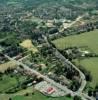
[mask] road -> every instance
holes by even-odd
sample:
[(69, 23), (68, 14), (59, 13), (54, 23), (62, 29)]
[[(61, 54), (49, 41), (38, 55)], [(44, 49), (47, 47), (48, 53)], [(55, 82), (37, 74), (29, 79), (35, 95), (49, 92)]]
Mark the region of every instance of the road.
[[(23, 66), (23, 68), (33, 74), (35, 74), (41, 77), (46, 81), (50, 83), (52, 85), (65, 92), (66, 95), (70, 93), (72, 96), (78, 95), (79, 96), (83, 99), (81, 100), (88, 100), (86, 99), (84, 98), (89, 98), (89, 100), (95, 100), (85, 94), (79, 91), (75, 92), (72, 91), (65, 86), (63, 86), (60, 84), (56, 82), (48, 77), (43, 75), (35, 70), (30, 68), (26, 65), (21, 62), (17, 61), (13, 58), (9, 57), (10, 56), (5, 55), (5, 57), (12, 61), (16, 62), (17, 65), (19, 65)], [(66, 61), (68, 61), (67, 59)], [(81, 90), (82, 90), (82, 89), (81, 88)]]
[[(73, 92), (72, 93), (73, 96), (77, 95), (81, 97), (82, 99), (83, 100), (88, 100), (86, 99), (90, 100), (94, 100), (94, 98), (90, 97), (87, 95), (83, 93), (82, 93), (85, 87), (87, 82), (86, 83), (85, 75), (77, 68), (79, 67), (77, 67), (73, 64), (60, 53), (57, 49), (58, 48), (54, 48), (56, 49), (55, 55), (56, 54), (57, 57), (61, 59), (63, 63), (67, 66), (71, 66), (79, 72), (81, 79), (81, 85), (79, 89), (77, 90), (79, 91)], [(48, 41), (48, 40), (46, 36), (43, 36), (46, 42), (47, 43), (49, 44), (47, 45), (51, 45)]]
[(79, 72), (81, 78), (81, 82), (82, 82), (80, 87), (78, 91), (77, 92), (77, 93), (81, 93), (84, 89), (86, 85), (85, 75), (74, 65), (69, 61), (68, 62), (68, 58), (67, 60), (57, 49), (56, 51), (56, 56), (60, 58), (66, 65), (70, 67), (71, 66)]
[(79, 95), (83, 100), (87, 100), (84, 98), (86, 98), (90, 100), (94, 100), (94, 98), (90, 97), (86, 94), (82, 93), (85, 87), (87, 82), (86, 83), (85, 75), (74, 65), (67, 59), (57, 50), (56, 49), (56, 53), (57, 57), (58, 57), (63, 61), (66, 66), (71, 66), (76, 69), (79, 73), (81, 78), (81, 85), (79, 89), (77, 89), (79, 90), (72, 94)]
[(35, 74), (41, 77), (46, 81), (50, 83), (51, 85), (55, 86), (60, 89), (62, 90), (67, 94), (72, 93), (72, 91), (68, 89), (64, 86), (60, 85), (62, 84), (57, 83), (53, 80), (49, 78), (48, 77), (43, 75), (35, 70), (30, 68), (26, 65), (21, 62), (17, 61), (14, 59), (6, 55), (5, 56), (5, 57), (12, 61), (16, 62), (17, 65), (19, 65), (23, 66), (24, 69), (28, 71), (30, 71), (30, 73)]
[(65, 27), (61, 30), (58, 32), (62, 32), (66, 29), (71, 27), (76, 23), (82, 19), (86, 14), (85, 14), (81, 16), (80, 16), (77, 18), (75, 18), (77, 19)]
[[(65, 31), (64, 30), (71, 27), (76, 23), (82, 19), (86, 14), (85, 14), (83, 15), (82, 15), (77, 18), (76, 19), (76, 20), (70, 23), (65, 27), (64, 26), (61, 30), (60, 28), (59, 31), (60, 33)], [(48, 36), (50, 36), (50, 37), (54, 36), (54, 34), (52, 34)], [(55, 34), (55, 35), (59, 34), (58, 32), (56, 33)]]
[[(33, 74), (35, 74), (41, 77), (46, 81), (50, 83), (52, 85), (60, 89), (66, 93), (66, 94), (70, 94), (69, 93), (73, 96), (77, 95), (81, 97), (82, 99), (83, 100), (87, 100), (87, 99), (91, 100), (95, 100), (91, 97), (90, 97), (87, 95), (83, 93), (82, 93), (86, 85), (85, 75), (74, 65), (67, 59), (55, 48), (56, 49), (56, 53), (55, 51), (57, 57), (58, 57), (63, 61), (66, 66), (71, 66), (77, 70), (80, 74), (81, 80), (81, 85), (79, 89), (77, 90), (79, 91), (74, 92), (66, 87), (67, 86), (62, 86), (62, 85), (56, 82), (48, 77), (44, 75), (43, 75), (35, 70), (30, 68), (26, 65), (19, 61), (15, 60), (15, 59), (10, 57), (6, 55), (4, 56), (6, 57), (10, 60), (16, 62), (17, 65), (20, 65), (24, 67), (24, 69), (29, 71)], [(48, 45), (52, 45), (50, 44), (49, 43), (47, 37), (44, 36), (44, 38), (48, 44)]]

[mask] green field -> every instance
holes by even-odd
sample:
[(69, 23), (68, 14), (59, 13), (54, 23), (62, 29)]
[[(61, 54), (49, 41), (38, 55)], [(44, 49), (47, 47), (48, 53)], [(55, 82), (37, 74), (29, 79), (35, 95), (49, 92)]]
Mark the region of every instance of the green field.
[[(14, 77), (9, 76), (11, 75), (4, 75), (3, 75), (1, 80), (0, 78), (0, 90), (2, 93), (0, 93), (0, 100), (9, 100), (10, 96), (12, 99), (13, 100), (74, 100), (72, 98), (62, 97), (58, 98), (54, 98), (45, 96), (39, 92), (34, 90), (33, 91), (33, 87), (28, 87), (27, 89), (21, 90), (17, 92), (14, 94), (1, 94), (4, 92), (9, 89), (17, 85), (17, 81), (16, 76)], [(24, 79), (25, 81), (25, 77), (23, 76), (19, 76), (20, 83), (21, 81), (22, 83)], [(28, 94), (30, 95), (26, 96), (23, 95), (27, 93), (30, 93)], [(32, 92), (34, 91), (34, 93), (32, 96)]]
[[(85, 33), (78, 35), (71, 36), (58, 39), (52, 42), (55, 44), (58, 49), (63, 49), (67, 47), (71, 47), (75, 46), (79, 47), (80, 46), (88, 46), (88, 49), (89, 47), (92, 52), (93, 50), (93, 52), (98, 54), (98, 30), (96, 30), (94, 31)], [(94, 87), (97, 83), (98, 85), (98, 75), (97, 77), (98, 73), (97, 75), (98, 71), (98, 58), (93, 58), (91, 59), (80, 60), (82, 61), (80, 62), (81, 64), (82, 65), (88, 70), (90, 71), (93, 77), (93, 82), (92, 80), (91, 86)]]
[[(0, 100), (9, 100), (9, 98), (12, 98), (12, 100), (73, 100), (73, 98), (64, 97), (54, 98), (45, 96), (39, 92), (34, 90), (34, 94), (32, 94), (33, 89), (32, 85), (31, 87), (26, 88), (28, 89), (22, 90), (14, 94), (6, 95), (8, 94), (1, 94), (0, 96)], [(28, 94), (30, 95), (26, 96), (23, 95), (27, 93), (30, 93)]]
[[(98, 85), (98, 76), (97, 78), (98, 72), (98, 58), (88, 58), (90, 59), (85, 59), (80, 61), (80, 64), (89, 71), (90, 71), (93, 79), (91, 83), (89, 84), (91, 87), (95, 87), (96, 85), (97, 83)], [(75, 61), (78, 66), (79, 64), (79, 63), (76, 59)]]
[(11, 99), (14, 100), (74, 100), (71, 98), (63, 97), (57, 98), (53, 98), (45, 96), (42, 94), (36, 91), (33, 95), (25, 96), (16, 96)]
[(10, 76), (4, 75), (2, 78), (2, 80), (0, 80), (0, 91), (4, 91), (12, 87), (13, 86), (17, 85), (17, 82), (15, 78), (11, 78)]
[(98, 53), (98, 30), (95, 30), (95, 31), (84, 33), (79, 35), (75, 35), (62, 38), (55, 40), (53, 42), (56, 46), (56, 47), (60, 49), (65, 49), (63, 48), (68, 47), (72, 46), (70, 47), (75, 46), (87, 46), (93, 50), (94, 52)]
[[(11, 77), (10, 75), (2, 75), (4, 76), (0, 77), (0, 92), (4, 92), (9, 89), (15, 86), (17, 86), (18, 83), (17, 78), (16, 76)], [(19, 77), (19, 81), (22, 82), (26, 79), (25, 78), (24, 76), (17, 76)]]

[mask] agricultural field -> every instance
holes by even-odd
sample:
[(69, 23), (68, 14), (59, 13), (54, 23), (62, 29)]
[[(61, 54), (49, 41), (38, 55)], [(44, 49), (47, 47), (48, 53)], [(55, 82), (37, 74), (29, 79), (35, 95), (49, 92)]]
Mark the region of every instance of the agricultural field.
[[(85, 33), (78, 35), (71, 36), (58, 39), (52, 42), (56, 45), (57, 48), (62, 50), (66, 48), (67, 47), (72, 47), (77, 46), (78, 47), (85, 46), (89, 48), (89, 50), (93, 52), (94, 53), (98, 54), (98, 38), (97, 40), (98, 36), (98, 30), (94, 30), (96, 31), (93, 31)], [(93, 79), (92, 83), (91, 81), (91, 86), (94, 87), (95, 87), (96, 84), (98, 84), (98, 79), (97, 74), (98, 68), (97, 64), (98, 66), (98, 58), (88, 58), (90, 59), (85, 59), (80, 61), (80, 64), (89, 71), (91, 72)]]

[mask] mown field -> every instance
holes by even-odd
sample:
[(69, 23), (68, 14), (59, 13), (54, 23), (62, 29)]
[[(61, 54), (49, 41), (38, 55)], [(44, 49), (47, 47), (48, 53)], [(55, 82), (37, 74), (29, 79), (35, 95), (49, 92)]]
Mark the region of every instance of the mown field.
[[(71, 47), (76, 46), (78, 47), (83, 46), (88, 46), (89, 49), (93, 52), (98, 54), (98, 30), (96, 30), (94, 31), (85, 33), (78, 35), (71, 36), (58, 39), (52, 42), (56, 45), (56, 46), (58, 49), (62, 49), (62, 50), (67, 47)], [(97, 77), (98, 73), (97, 75), (98, 71), (98, 58), (93, 58), (89, 59), (81, 60), (80, 64), (81, 62), (81, 66), (82, 65), (88, 70), (91, 72), (93, 79), (92, 83), (91, 81), (91, 86), (94, 87), (97, 83), (98, 85), (98, 75)]]

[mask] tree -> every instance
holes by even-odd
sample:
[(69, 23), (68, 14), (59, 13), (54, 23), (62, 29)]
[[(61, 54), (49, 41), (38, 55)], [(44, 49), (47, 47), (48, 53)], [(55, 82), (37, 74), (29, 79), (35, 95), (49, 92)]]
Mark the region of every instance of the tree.
[(96, 97), (96, 91), (93, 91), (93, 97)]
[(36, 22), (32, 22), (32, 24), (31, 24), (33, 29), (35, 29), (38, 25), (38, 23)]
[(58, 32), (60, 31), (56, 28), (52, 28), (49, 30), (49, 34), (53, 34)]
[(98, 90), (98, 83), (95, 87), (96, 90)]
[(89, 90), (88, 92), (88, 96), (92, 96), (92, 90)]
[(26, 93), (25, 96), (29, 96), (29, 93)]
[(84, 75), (86, 76), (86, 80), (88, 81), (92, 81), (92, 77), (90, 72), (88, 72)]
[(12, 100), (12, 98), (9, 98), (9, 100)]
[(74, 100), (82, 100), (81, 97), (77, 96), (74, 96)]

